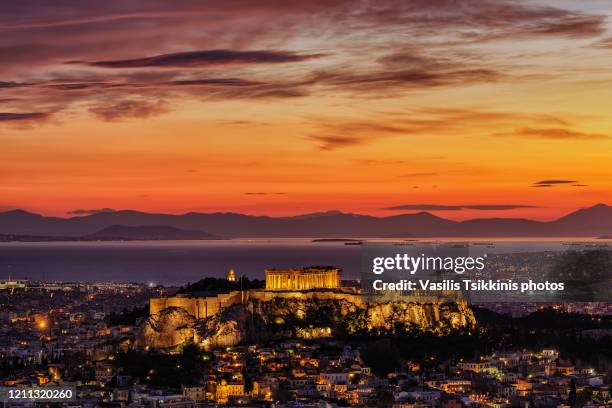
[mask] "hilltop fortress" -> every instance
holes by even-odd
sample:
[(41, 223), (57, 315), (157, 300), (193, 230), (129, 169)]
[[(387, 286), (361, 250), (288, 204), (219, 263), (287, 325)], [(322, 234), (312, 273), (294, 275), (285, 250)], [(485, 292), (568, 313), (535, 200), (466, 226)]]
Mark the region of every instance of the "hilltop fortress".
[[(296, 269), (269, 269), (265, 270), (266, 281), (265, 290), (255, 289), (203, 296), (182, 295), (164, 298), (151, 298), (150, 303), (150, 315), (155, 315), (168, 308), (173, 307), (181, 308), (197, 319), (203, 319), (215, 315), (224, 309), (236, 304), (245, 304), (254, 299), (263, 300), (269, 300), (275, 297), (309, 297), (315, 295), (326, 298), (350, 297), (354, 301), (361, 296), (353, 290), (340, 288), (340, 279), (341, 269), (333, 267), (318, 266)], [(229, 275), (227, 279), (232, 279)]]
[(255, 341), (287, 337), (312, 338), (370, 332), (391, 332), (403, 326), (407, 330), (416, 328), (438, 332), (475, 325), (475, 319), (471, 309), (463, 302), (440, 303), (436, 301), (410, 302), (403, 300), (370, 303), (357, 288), (340, 286), (341, 269), (333, 267), (309, 267), (298, 269), (267, 269), (265, 289), (239, 290), (215, 294), (181, 294), (171, 297), (150, 299), (150, 316), (140, 327), (137, 346), (168, 349), (188, 341), (192, 341), (204, 348), (210, 348), (234, 345), (242, 341)]

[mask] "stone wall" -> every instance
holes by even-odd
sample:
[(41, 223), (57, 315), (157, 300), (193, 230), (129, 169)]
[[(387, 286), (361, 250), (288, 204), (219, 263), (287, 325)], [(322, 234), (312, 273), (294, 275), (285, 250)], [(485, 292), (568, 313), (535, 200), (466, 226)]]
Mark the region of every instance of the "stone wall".
[(225, 294), (220, 294), (215, 296), (201, 297), (185, 297), (179, 296), (164, 298), (154, 298), (150, 299), (150, 315), (155, 315), (165, 309), (172, 307), (181, 308), (197, 319), (203, 319), (215, 315), (223, 309), (247, 300), (248, 292), (234, 291)]
[(361, 304), (363, 300), (361, 295), (353, 290), (336, 290), (287, 291), (252, 290), (244, 291), (233, 291), (226, 294), (220, 294), (215, 296), (201, 297), (188, 297), (179, 296), (163, 298), (154, 298), (150, 299), (150, 315), (155, 315), (167, 308), (174, 307), (181, 308), (197, 319), (203, 319), (215, 315), (223, 309), (239, 303), (246, 303), (251, 299), (256, 299), (262, 301), (269, 301), (275, 297), (288, 298), (332, 300), (346, 300), (356, 304)]
[(345, 300), (355, 304), (360, 305), (363, 303), (363, 298), (361, 294), (355, 291), (345, 290), (323, 290), (301, 291), (280, 291), (258, 290), (249, 291), (248, 299), (254, 299), (262, 301), (269, 301), (275, 298), (319, 299), (322, 300)]

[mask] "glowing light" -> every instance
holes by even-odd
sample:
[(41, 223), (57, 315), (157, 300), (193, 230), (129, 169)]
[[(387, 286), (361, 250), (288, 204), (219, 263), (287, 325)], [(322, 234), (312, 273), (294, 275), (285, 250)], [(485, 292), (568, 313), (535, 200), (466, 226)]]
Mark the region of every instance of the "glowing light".
[(39, 322), (38, 320), (37, 327), (41, 330), (45, 330), (48, 326), (48, 324), (46, 320), (40, 320)]

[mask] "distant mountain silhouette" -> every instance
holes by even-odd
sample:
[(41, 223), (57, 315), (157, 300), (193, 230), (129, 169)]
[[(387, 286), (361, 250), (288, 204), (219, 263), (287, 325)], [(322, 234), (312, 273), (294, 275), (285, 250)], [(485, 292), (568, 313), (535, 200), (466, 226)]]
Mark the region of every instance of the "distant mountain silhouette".
[(555, 221), (543, 222), (517, 218), (474, 219), (460, 222), (449, 220), (424, 212), (383, 217), (378, 217), (333, 211), (290, 217), (253, 216), (234, 213), (188, 213), (180, 215), (147, 213), (130, 210), (107, 212), (68, 218), (46, 217), (21, 210), (17, 210), (0, 213), (0, 234), (12, 234), (46, 236), (67, 236), (80, 237), (90, 235), (111, 226), (138, 227), (148, 226), (169, 227), (229, 238), (246, 237), (302, 237), (325, 238), (356, 237), (392, 237), (409, 236), (432, 237), (536, 237), (603, 236), (612, 234), (612, 207), (604, 204), (600, 204), (573, 212)]
[(114, 225), (88, 235), (82, 238), (91, 239), (98, 239), (107, 240), (111, 239), (126, 240), (204, 240), (219, 239), (221, 238), (203, 231), (181, 229), (168, 226), (132, 226)]
[(578, 210), (563, 217), (554, 222), (555, 226), (561, 231), (575, 231), (577, 236), (586, 235), (591, 235), (590, 231), (597, 231), (596, 234), (600, 235), (604, 235), (612, 233), (612, 207), (604, 204), (597, 204), (595, 206)]
[(127, 226), (115, 225), (103, 229), (92, 234), (81, 236), (36, 235), (10, 234), (0, 234), (0, 242), (51, 242), (74, 241), (106, 241), (129, 240), (217, 240), (223, 238), (201, 231), (191, 230), (187, 230), (166, 226)]

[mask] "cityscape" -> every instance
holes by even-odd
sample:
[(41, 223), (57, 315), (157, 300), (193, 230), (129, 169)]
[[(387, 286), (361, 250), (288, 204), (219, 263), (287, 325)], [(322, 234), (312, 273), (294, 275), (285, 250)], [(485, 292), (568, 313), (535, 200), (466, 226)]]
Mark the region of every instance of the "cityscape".
[[(0, 283), (0, 385), (7, 387), (75, 387), (78, 402), (56, 403), (67, 406), (166, 407), (336, 407), (348, 406), (398, 408), (511, 407), (608, 407), (612, 402), (609, 393), (610, 384), (612, 316), (609, 303), (522, 304), (518, 305), (490, 304), (477, 306), (409, 305), (402, 316), (378, 306), (370, 306), (362, 316), (360, 289), (340, 280), (340, 271), (332, 266), (265, 270), (266, 281), (247, 280), (230, 268), (225, 278), (209, 278), (181, 287), (165, 287), (153, 284), (38, 282), (7, 280)], [(32, 402), (11, 402), (11, 406), (30, 406)]]

